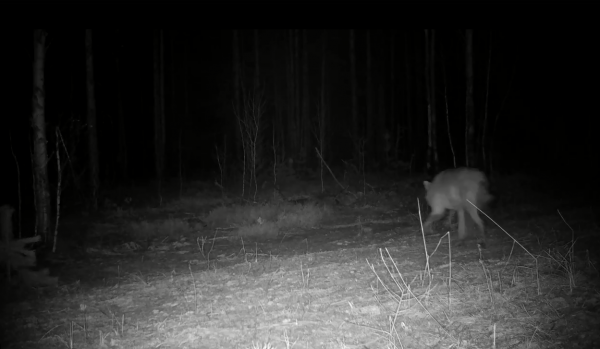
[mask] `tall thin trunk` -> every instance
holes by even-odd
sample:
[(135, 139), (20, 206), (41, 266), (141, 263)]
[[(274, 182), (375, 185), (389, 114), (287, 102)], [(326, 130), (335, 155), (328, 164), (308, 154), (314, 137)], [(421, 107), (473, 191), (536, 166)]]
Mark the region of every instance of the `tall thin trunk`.
[(487, 72), (486, 83), (486, 92), (484, 114), (484, 118), (481, 124), (480, 128), (481, 128), (479, 137), (478, 138), (479, 142), (478, 149), (481, 153), (482, 166), (486, 172), (489, 170), (487, 158), (486, 147), (486, 138), (488, 119), (489, 98), (489, 94), (491, 74), (492, 45), (492, 35), (490, 32), (490, 44), (489, 51)]
[(451, 130), (449, 116), (448, 100), (447, 87), (448, 85), (446, 75), (446, 68), (444, 55), (444, 51), (441, 49), (441, 58), (443, 78), (444, 88), (444, 95), (446, 123), (446, 129), (448, 138), (448, 142), (453, 162), (453, 167), (455, 168), (457, 167), (456, 154), (454, 148)]
[(429, 132), (429, 149), (427, 150), (428, 154), (428, 169), (435, 173), (438, 171), (439, 164), (437, 146), (437, 117), (436, 110), (435, 87), (435, 30), (425, 30), (425, 84), (427, 87), (427, 118), (429, 122), (428, 128)]
[(371, 31), (367, 30), (366, 37), (366, 81), (367, 84), (366, 89), (366, 101), (367, 113), (366, 117), (367, 135), (367, 141), (370, 146), (371, 144), (371, 149), (373, 149), (374, 140), (373, 137), (374, 128), (377, 124), (373, 118), (373, 103), (372, 98), (373, 94), (372, 79), (371, 45), (370, 38), (370, 32)]
[(303, 30), (302, 33), (302, 85), (303, 89), (302, 94), (302, 123), (304, 139), (303, 142), (302, 156), (303, 160), (306, 160), (307, 152), (310, 147), (310, 112), (309, 105), (310, 107), (309, 90), (309, 73), (308, 50), (307, 30)]
[(426, 133), (425, 126), (426, 114), (423, 109), (424, 105), (422, 102), (424, 100), (423, 92), (424, 88), (423, 87), (425, 80), (423, 74), (424, 68), (421, 62), (423, 62), (423, 53), (420, 49), (416, 48), (415, 53), (414, 65), (413, 69), (414, 73), (414, 82), (416, 86), (416, 92), (414, 96), (415, 104), (415, 128), (414, 132), (419, 136), (412, 138), (415, 142), (412, 154), (423, 154), (423, 148), (426, 144), (421, 141), (422, 135)]
[[(356, 65), (355, 42), (355, 31), (351, 28), (350, 33), (349, 41), (350, 49), (349, 55), (350, 55), (351, 94), (351, 105), (352, 109), (351, 111), (352, 119), (351, 123), (352, 127), (352, 136), (354, 139), (354, 141), (358, 141), (359, 136), (358, 127), (358, 112), (357, 89), (357, 80)], [(358, 154), (355, 154), (357, 157), (358, 159)]]
[[(176, 71), (174, 45), (175, 47), (175, 38), (179, 37), (178, 32), (173, 32), (171, 37), (170, 44), (170, 53), (169, 51), (170, 59), (170, 69), (169, 73), (170, 77), (170, 118), (173, 120), (177, 119), (177, 106), (179, 105), (176, 100), (176, 87), (175, 83)], [(175, 153), (178, 153), (180, 148), (179, 145), (173, 145), (173, 149), (175, 150)], [(163, 75), (165, 69), (163, 66)], [(166, 145), (166, 139), (165, 142)]]
[[(182, 81), (184, 98), (184, 118), (180, 125), (179, 144), (179, 169), (180, 181), (184, 176), (185, 169), (183, 163), (184, 156), (183, 152), (185, 148), (183, 146), (185, 143), (185, 138), (186, 133), (184, 131), (186, 124), (189, 120), (189, 87), (188, 80), (189, 73), (188, 69), (189, 51), (189, 47), (190, 43), (188, 38), (186, 36), (185, 47), (183, 62), (183, 77)], [(233, 137), (234, 139), (238, 139), (238, 137)]]
[(326, 78), (327, 46), (327, 31), (325, 30), (323, 34), (322, 54), (321, 71), (321, 79), (320, 112), (321, 127), (319, 128), (320, 148), (321, 155), (325, 161), (327, 147), (325, 137), (327, 129), (327, 113), (328, 107), (326, 97), (327, 97), (326, 88)]
[(165, 64), (164, 66), (165, 59), (164, 50), (165, 52), (164, 34), (164, 30), (161, 29), (160, 32), (160, 101), (161, 99), (160, 105), (161, 131), (160, 137), (161, 141), (162, 158), (161, 165), (161, 180), (163, 175), (165, 164), (165, 154), (166, 134), (165, 111)]
[(273, 86), (273, 104), (275, 111), (273, 119), (273, 131), (273, 138), (272, 140), (276, 148), (274, 151), (274, 153), (276, 165), (283, 161), (284, 157), (280, 155), (285, 154), (285, 146), (281, 147), (283, 139), (282, 110), (281, 92), (278, 79), (275, 79)]
[[(273, 118), (272, 142), (274, 147), (275, 167), (285, 160), (285, 149), (283, 123), (283, 108), (284, 102), (281, 93), (281, 80), (279, 76), (281, 67), (280, 63), (275, 63), (273, 69), (277, 74), (270, 86), (272, 88), (273, 100), (273, 104), (275, 111)], [(276, 62), (281, 60), (281, 52), (276, 50), (271, 50), (269, 58)], [(273, 47), (276, 39), (274, 37), (270, 37), (268, 46)], [(275, 175), (274, 181), (276, 181), (276, 177)]]
[[(82, 127), (81, 125), (84, 121), (80, 120), (76, 115), (75, 99), (74, 92), (75, 88), (74, 69), (69, 69), (70, 74), (69, 95), (69, 100), (68, 100), (70, 112), (69, 119), (69, 134), (68, 149), (67, 151), (70, 157), (70, 162), (76, 162), (75, 157), (77, 146), (79, 143), (81, 136), (81, 131)], [(85, 198), (85, 192), (81, 188), (81, 178), (73, 174), (72, 177), (73, 184), (81, 198)], [(21, 211), (19, 208), (18, 213), (21, 218)]]
[(378, 108), (377, 131), (377, 136), (374, 140), (376, 144), (379, 158), (378, 161), (382, 162), (386, 160), (385, 147), (385, 143), (383, 142), (383, 138), (386, 130), (385, 125), (386, 116), (385, 93), (383, 82), (379, 82), (378, 87), (378, 96), (379, 104)]
[(412, 71), (411, 67), (408, 53), (409, 47), (409, 39), (408, 32), (405, 32), (405, 50), (404, 50), (406, 82), (405, 90), (406, 104), (406, 134), (405, 147), (402, 147), (402, 149), (407, 149), (410, 156), (414, 153), (415, 146), (413, 143), (413, 132), (417, 132), (413, 127), (412, 116), (413, 118), (412, 109), (412, 100), (413, 96), (411, 92)]
[(299, 139), (299, 131), (297, 125), (297, 121), (298, 117), (296, 103), (297, 105), (296, 92), (297, 87), (295, 82), (296, 80), (296, 60), (294, 38), (294, 30), (289, 30), (288, 35), (287, 85), (288, 98), (287, 98), (288, 102), (287, 119), (289, 147), (292, 158), (297, 155)]
[(299, 148), (296, 153), (293, 154), (297, 159), (300, 154), (298, 151), (302, 149), (304, 145), (303, 143), (304, 139), (303, 130), (304, 132), (301, 110), (301, 97), (300, 80), (301, 76), (300, 67), (300, 30), (296, 29), (294, 32), (294, 80), (293, 78), (294, 86), (294, 92), (295, 90), (294, 100), (296, 120), (296, 127), (298, 134)]
[(437, 122), (436, 105), (435, 82), (435, 30), (425, 30), (425, 52), (426, 56), (425, 63), (425, 81), (427, 96), (428, 110), (428, 143), (427, 158), (428, 164), (427, 169), (433, 172), (437, 172), (439, 167), (439, 161), (437, 147)]
[(473, 167), (477, 166), (475, 152), (475, 118), (473, 88), (474, 90), (473, 71), (473, 29), (466, 29), (466, 50), (465, 54), (466, 70), (465, 68), (466, 76), (466, 107), (465, 112), (466, 116), (465, 133), (465, 147), (466, 165)]
[(430, 89), (429, 91), (430, 95), (430, 108), (432, 128), (432, 132), (433, 136), (432, 140), (433, 168), (436, 173), (439, 168), (439, 162), (437, 146), (437, 124), (436, 101), (436, 96), (435, 89), (436, 91), (435, 78), (435, 30), (431, 30), (430, 44), (429, 51), (430, 49), (429, 60), (429, 77), (430, 81), (429, 85)]
[(123, 106), (121, 71), (121, 65), (119, 57), (119, 52), (115, 53), (116, 73), (116, 84), (117, 102), (118, 124), (118, 154), (117, 158), (121, 172), (121, 179), (126, 181), (128, 178), (128, 164), (127, 143), (126, 141), (127, 137), (125, 129), (125, 116)]
[(427, 105), (427, 118), (428, 122), (427, 126), (428, 134), (427, 141), (426, 164), (426, 168), (430, 173), (435, 171), (432, 161), (433, 157), (433, 142), (435, 137), (435, 133), (434, 124), (432, 118), (431, 91), (432, 87), (430, 86), (431, 82), (430, 77), (430, 37), (429, 30), (425, 29), (425, 64), (424, 69), (425, 81), (425, 85)]
[(92, 206), (96, 210), (98, 207), (98, 198), (97, 198), (99, 187), (99, 162), (97, 132), (96, 123), (95, 90), (93, 56), (92, 47), (92, 33), (91, 29), (87, 29), (86, 32), (85, 44), (86, 56), (86, 76), (87, 98), (88, 149), (89, 162), (89, 166)]
[(164, 166), (165, 129), (164, 100), (164, 47), (163, 34), (162, 30), (158, 30), (155, 34), (154, 41), (154, 134), (155, 166), (156, 176), (158, 183), (158, 190), (160, 195), (160, 190), (162, 181)]
[[(232, 50), (233, 58), (233, 87), (234, 91), (233, 112), (234, 117), (233, 124), (235, 137), (233, 137), (235, 144), (234, 146), (236, 159), (241, 159), (241, 152), (243, 151), (242, 140), (242, 136), (237, 129), (238, 122), (236, 118), (241, 115), (241, 61), (239, 47), (239, 39), (238, 30), (233, 30)], [(186, 92), (187, 90), (187, 84), (186, 86)]]
[(48, 161), (47, 148), (46, 146), (47, 142), (45, 124), (45, 90), (44, 81), (45, 45), (47, 33), (39, 29), (35, 29), (33, 35), (33, 47), (34, 51), (33, 70), (32, 118), (31, 122), (33, 147), (33, 167), (35, 186), (36, 234), (43, 235), (47, 240), (50, 229), (50, 219), (51, 209), (47, 167)]
[[(390, 102), (389, 121), (390, 119), (389, 125), (392, 135), (397, 122), (395, 113), (396, 97), (395, 60), (395, 31), (392, 32), (391, 40), (390, 67)], [(391, 137), (392, 140), (395, 137)], [(384, 126), (386, 124), (384, 121)]]
[(258, 30), (254, 30), (254, 49), (255, 59), (254, 80), (254, 90), (256, 91), (259, 89), (260, 85), (260, 74), (259, 53), (259, 39)]

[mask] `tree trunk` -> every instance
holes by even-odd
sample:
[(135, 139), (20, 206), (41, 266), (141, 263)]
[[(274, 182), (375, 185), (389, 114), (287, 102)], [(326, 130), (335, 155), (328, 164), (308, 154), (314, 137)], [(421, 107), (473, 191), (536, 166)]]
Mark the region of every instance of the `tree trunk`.
[(415, 132), (413, 125), (412, 102), (413, 94), (412, 96), (411, 90), (412, 72), (408, 53), (409, 47), (409, 38), (408, 33), (405, 33), (405, 63), (406, 85), (405, 87), (406, 91), (406, 138), (403, 145), (402, 150), (406, 151), (406, 155), (411, 156), (414, 152), (415, 146), (413, 143), (413, 132)]
[(428, 122), (427, 129), (428, 130), (426, 160), (426, 168), (429, 173), (435, 172), (433, 161), (433, 144), (435, 137), (435, 131), (434, 124), (432, 118), (432, 113), (431, 88), (432, 90), (430, 75), (430, 61), (431, 59), (429, 30), (425, 29), (425, 65), (424, 69), (425, 81), (425, 85), (427, 105), (427, 118)]
[(241, 59), (239, 49), (239, 36), (237, 30), (233, 30), (233, 41), (232, 45), (233, 61), (233, 87), (234, 91), (233, 112), (234, 118), (233, 122), (234, 128), (234, 134), (238, 136), (233, 137), (234, 141), (235, 156), (237, 160), (241, 160), (243, 148), (242, 141), (242, 135), (238, 131), (238, 124), (237, 117), (241, 116)]
[(32, 106), (32, 120), (31, 120), (33, 144), (33, 168), (35, 185), (36, 235), (43, 235), (46, 240), (48, 239), (48, 233), (50, 229), (50, 217), (51, 211), (50, 196), (47, 169), (48, 162), (46, 133), (45, 124), (45, 88), (44, 83), (45, 41), (47, 34), (44, 30), (36, 29), (34, 33), (33, 87)]
[[(178, 120), (177, 113), (177, 107), (179, 104), (176, 100), (176, 86), (175, 82), (176, 78), (175, 51), (174, 53), (175, 43), (175, 38), (180, 36), (178, 32), (174, 32), (171, 36), (169, 53), (170, 57), (170, 73), (169, 71), (170, 79), (170, 116), (171, 120)], [(172, 142), (171, 150), (169, 153), (173, 155), (179, 153), (180, 147), (180, 137), (178, 137), (177, 145)], [(163, 105), (164, 110), (166, 106), (166, 101)], [(164, 77), (164, 72), (165, 68), (163, 66), (163, 79)], [(173, 124), (174, 128), (177, 127)], [(172, 133), (173, 136), (176, 133)], [(166, 144), (166, 138), (165, 140), (165, 146)]]
[[(351, 28), (350, 33), (349, 41), (350, 49), (349, 55), (350, 53), (351, 85), (351, 105), (352, 109), (351, 111), (352, 119), (351, 123), (352, 127), (352, 133), (353, 141), (357, 142), (359, 138), (358, 129), (358, 112), (357, 89), (357, 79), (356, 66), (355, 43), (355, 31)], [(354, 154), (356, 157), (356, 159), (359, 159), (359, 154)]]
[(367, 115), (366, 119), (367, 133), (366, 138), (368, 143), (367, 147), (367, 151), (374, 155), (373, 153), (374, 147), (374, 136), (373, 138), (374, 128), (378, 123), (373, 119), (373, 103), (372, 99), (373, 93), (372, 80), (371, 47), (370, 36), (370, 32), (371, 31), (367, 30), (366, 37), (366, 80), (367, 85), (366, 88), (366, 99)]
[[(310, 117), (309, 74), (307, 31), (303, 29), (302, 34), (302, 88), (303, 88), (302, 95), (302, 124), (304, 139), (302, 143), (303, 145), (300, 156), (303, 161), (307, 162), (307, 153), (310, 148)], [(303, 166), (307, 165), (305, 162)]]
[[(281, 95), (282, 87), (282, 81), (280, 77), (281, 67), (280, 63), (275, 63), (272, 71), (276, 72), (276, 76), (270, 85), (272, 89), (274, 112), (272, 130), (272, 141), (274, 148), (275, 166), (278, 166), (285, 161), (285, 134), (283, 122), (283, 113), (285, 102), (285, 98)], [(280, 51), (275, 50), (271, 50), (269, 58), (274, 62), (278, 62), (281, 61)], [(275, 44), (276, 38), (270, 37), (268, 44), (272, 48)], [(273, 178), (276, 182), (276, 173)]]
[[(185, 45), (183, 64), (183, 72), (184, 76), (182, 80), (184, 99), (184, 107), (183, 120), (180, 125), (179, 142), (179, 167), (180, 185), (181, 185), (185, 172), (184, 164), (185, 154), (183, 154), (185, 142), (185, 138), (186, 134), (185, 130), (186, 124), (189, 120), (189, 87), (188, 83), (189, 71), (188, 67), (189, 53), (189, 47), (190, 43), (188, 38), (186, 38)], [(239, 143), (236, 142), (235, 155), (237, 154)], [(233, 139), (238, 140), (239, 138), (234, 136)], [(235, 107), (235, 99), (234, 101), (234, 109)], [(237, 131), (237, 127), (233, 129)], [(180, 191), (182, 190), (180, 186)]]
[(478, 140), (478, 149), (481, 153), (481, 157), (477, 157), (481, 159), (482, 168), (489, 173), (489, 169), (486, 148), (486, 137), (488, 121), (489, 95), (491, 72), (492, 46), (492, 36), (490, 32), (490, 44), (489, 51), (487, 72), (486, 81), (486, 92), (484, 114), (483, 122), (481, 123), (479, 135)]
[(92, 206), (95, 211), (98, 207), (98, 198), (97, 198), (99, 187), (99, 162), (97, 133), (96, 122), (95, 91), (95, 86), (93, 69), (92, 34), (91, 29), (87, 29), (86, 32), (85, 44), (86, 56), (86, 76), (87, 98), (88, 150), (90, 179)]
[(127, 143), (126, 141), (127, 137), (125, 129), (125, 116), (123, 106), (122, 90), (121, 69), (119, 57), (119, 51), (115, 54), (116, 72), (116, 85), (117, 101), (118, 123), (118, 155), (117, 157), (121, 173), (122, 180), (127, 181), (128, 177), (128, 164)]
[(254, 90), (257, 92), (260, 86), (260, 74), (259, 53), (259, 41), (258, 30), (254, 30), (254, 49), (255, 59), (254, 80)]
[(326, 155), (327, 147), (325, 138), (326, 132), (328, 129), (327, 118), (327, 114), (328, 106), (326, 98), (327, 97), (326, 90), (326, 78), (327, 46), (327, 31), (325, 30), (323, 34), (322, 54), (321, 71), (321, 79), (320, 112), (319, 116), (321, 125), (319, 129), (320, 147), (321, 157), (326, 161)]
[(465, 131), (465, 147), (466, 165), (469, 167), (477, 167), (475, 151), (475, 127), (474, 123), (475, 119), (473, 88), (474, 90), (473, 71), (473, 29), (466, 29), (466, 71), (466, 107), (465, 112), (466, 116)]
[[(395, 31), (392, 32), (390, 47), (391, 45), (390, 52), (391, 50), (390, 57), (390, 106), (389, 123), (387, 123), (388, 127), (389, 127), (387, 131), (386, 130), (388, 142), (393, 142), (395, 137), (393, 135), (396, 128), (396, 124), (398, 123), (395, 113), (396, 94), (395, 63)], [(390, 155), (394, 154), (393, 159), (396, 160), (395, 151), (397, 149), (390, 148), (390, 146), (386, 145), (384, 156), (384, 159), (391, 160)], [(384, 128), (386, 126), (386, 122), (384, 120), (383, 124)]]
[(383, 83), (379, 81), (378, 88), (378, 100), (379, 104), (378, 109), (377, 130), (377, 137), (374, 139), (376, 146), (378, 158), (378, 161), (381, 165), (386, 159), (384, 138), (386, 129), (385, 124), (386, 116), (385, 91)]
[(446, 69), (444, 52), (442, 48), (441, 53), (442, 71), (443, 75), (444, 93), (445, 116), (446, 118), (446, 130), (448, 138), (448, 142), (453, 162), (453, 167), (456, 168), (457, 166), (456, 154), (454, 148), (451, 130), (449, 117), (448, 100), (447, 86), (448, 86), (446, 75)]
[(295, 92), (294, 97), (294, 105), (296, 109), (294, 113), (296, 117), (296, 128), (298, 135), (299, 146), (297, 150), (293, 155), (297, 160), (300, 154), (299, 152), (304, 145), (303, 143), (304, 139), (303, 130), (304, 132), (301, 110), (301, 85), (300, 80), (301, 76), (300, 67), (300, 32), (297, 28), (294, 32), (294, 80), (293, 78)]
[(437, 146), (437, 116), (436, 109), (435, 76), (435, 30), (431, 30), (431, 35), (429, 41), (429, 67), (427, 68), (429, 71), (429, 79), (430, 109), (432, 137), (432, 155), (433, 168), (435, 174), (439, 171), (439, 162)]
[(423, 86), (425, 79), (423, 75), (424, 69), (421, 62), (423, 62), (423, 53), (419, 48), (415, 47), (415, 56), (413, 69), (414, 73), (414, 82), (416, 86), (416, 92), (414, 96), (415, 104), (415, 114), (414, 118), (415, 120), (414, 131), (417, 137), (412, 137), (414, 142), (414, 146), (412, 154), (420, 155), (427, 152), (423, 148), (426, 144), (420, 140), (426, 132), (425, 127), (425, 122), (427, 115), (423, 109), (424, 105), (423, 100), (427, 98), (423, 98)]
[(295, 73), (296, 63), (294, 51), (294, 30), (289, 30), (288, 35), (288, 45), (287, 78), (287, 88), (288, 96), (287, 111), (288, 141), (289, 150), (292, 157), (296, 156), (298, 149), (299, 130), (297, 128), (297, 118), (298, 118), (295, 98), (296, 94)]
[(163, 176), (164, 164), (165, 130), (164, 101), (164, 69), (163, 65), (164, 61), (164, 49), (163, 34), (162, 30), (155, 33), (154, 44), (154, 137), (155, 159), (155, 168), (158, 185), (159, 195)]

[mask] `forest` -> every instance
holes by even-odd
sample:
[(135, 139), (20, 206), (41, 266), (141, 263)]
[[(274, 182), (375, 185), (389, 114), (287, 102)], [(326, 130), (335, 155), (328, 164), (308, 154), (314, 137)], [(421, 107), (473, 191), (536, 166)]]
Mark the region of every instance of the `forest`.
[[(32, 306), (3, 308), (0, 318), (0, 347), (91, 347), (117, 345), (124, 347), (309, 348), (496, 347), (561, 347), (564, 343), (597, 344), (597, 314), (589, 321), (589, 303), (597, 307), (598, 183), (600, 138), (595, 135), (596, 54), (590, 33), (567, 29), (327, 29), (180, 30), (176, 29), (39, 29), (18, 31), (6, 38), (5, 112), (0, 121), (0, 154), (4, 183), (0, 188), (0, 257), (3, 300)], [(53, 303), (70, 310), (60, 315)], [(168, 290), (170, 302), (164, 302), (162, 290)], [(446, 223), (436, 222), (450, 210)]]

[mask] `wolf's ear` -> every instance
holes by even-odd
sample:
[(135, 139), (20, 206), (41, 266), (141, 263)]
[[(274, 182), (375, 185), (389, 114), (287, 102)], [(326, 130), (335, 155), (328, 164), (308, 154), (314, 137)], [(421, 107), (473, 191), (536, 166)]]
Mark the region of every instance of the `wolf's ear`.
[(428, 190), (431, 183), (428, 181), (424, 181), (423, 184), (426, 190)]

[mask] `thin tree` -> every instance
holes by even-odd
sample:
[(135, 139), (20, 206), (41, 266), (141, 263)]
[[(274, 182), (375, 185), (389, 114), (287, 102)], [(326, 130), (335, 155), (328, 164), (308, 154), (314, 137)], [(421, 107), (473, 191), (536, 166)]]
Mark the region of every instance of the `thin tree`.
[[(358, 117), (357, 82), (356, 64), (355, 41), (355, 32), (352, 28), (350, 31), (349, 42), (350, 49), (349, 52), (350, 58), (351, 92), (351, 108), (352, 106), (351, 114), (352, 118), (351, 122), (352, 128), (351, 132), (352, 132), (353, 141), (357, 141), (359, 139), (358, 128)], [(355, 154), (356, 158), (359, 159), (359, 154)]]
[(299, 104), (298, 69), (298, 58), (297, 31), (291, 29), (288, 33), (287, 77), (288, 105), (287, 121), (288, 127), (288, 136), (290, 151), (293, 157), (297, 157), (300, 143), (302, 138), (300, 124)]
[[(283, 81), (280, 74), (281, 64), (277, 63), (274, 68), (277, 77), (275, 77), (269, 87), (272, 89), (274, 112), (272, 122), (272, 144), (274, 155), (274, 183), (276, 183), (277, 177), (277, 168), (285, 159), (285, 132), (284, 127), (283, 112), (285, 104), (285, 94), (282, 95), (283, 86), (285, 86), (285, 74), (283, 74)], [(281, 51), (277, 50), (271, 50), (269, 58), (276, 62), (281, 62)], [(274, 47), (276, 38), (273, 36), (269, 36), (269, 46)]]
[[(125, 129), (125, 115), (123, 107), (122, 85), (121, 74), (121, 67), (120, 54), (122, 46), (120, 42), (115, 54), (116, 72), (116, 87), (117, 101), (118, 133), (118, 154), (117, 159), (121, 172), (121, 180), (128, 180), (128, 164), (127, 143), (126, 141), (127, 137)], [(117, 37), (120, 37), (118, 29), (117, 31)]]
[[(392, 31), (390, 46), (390, 98), (389, 127), (388, 131), (383, 130), (385, 136), (391, 144), (386, 144), (384, 151), (384, 158), (389, 166), (389, 162), (397, 159), (396, 152), (397, 148), (393, 147), (393, 141), (395, 137), (393, 137), (397, 122), (395, 113), (396, 93), (396, 80), (395, 73), (396, 75), (395, 60), (395, 36), (396, 32)], [(386, 123), (384, 122), (384, 128)]]
[[(406, 134), (405, 147), (409, 154), (412, 154), (414, 151), (413, 136), (413, 132), (417, 131), (413, 128), (412, 109), (412, 100), (413, 96), (411, 87), (411, 83), (413, 79), (412, 68), (411, 66), (408, 51), (409, 53), (409, 37), (408, 32), (405, 32), (405, 44), (404, 51), (406, 83), (405, 86), (406, 108), (405, 114), (406, 120), (406, 127), (407, 131)], [(399, 128), (397, 133), (399, 136)], [(417, 105), (421, 105), (418, 102)]]
[(255, 59), (254, 80), (254, 90), (257, 91), (260, 87), (260, 80), (259, 47), (259, 39), (258, 30), (254, 30), (254, 51)]
[(295, 109), (294, 113), (296, 116), (296, 128), (298, 136), (298, 147), (293, 155), (297, 160), (299, 156), (299, 152), (303, 145), (304, 136), (304, 132), (302, 116), (301, 111), (301, 70), (300, 53), (300, 30), (295, 28), (294, 33), (294, 52), (293, 50), (295, 64), (294, 69), (294, 103)]
[(386, 130), (385, 124), (387, 115), (385, 94), (384, 83), (380, 81), (378, 84), (378, 100), (377, 127), (376, 131), (378, 136), (374, 140), (378, 157), (378, 162), (385, 161), (386, 158), (385, 153), (385, 143), (383, 140)]
[[(414, 125), (412, 132), (419, 136), (412, 138), (413, 142), (413, 148), (411, 156), (415, 154), (422, 154), (426, 153), (426, 149), (423, 149), (424, 145), (426, 148), (426, 143), (421, 141), (421, 135), (426, 134), (427, 130), (427, 116), (426, 103), (416, 102), (418, 103), (414, 103), (413, 111), (415, 116), (412, 121)], [(414, 58), (412, 66), (413, 73), (413, 84), (417, 87), (413, 96), (414, 101), (419, 101), (426, 100), (426, 93), (424, 85), (427, 81), (424, 77), (424, 69), (425, 60), (423, 56), (424, 52), (420, 47), (415, 40), (413, 46)]]
[[(176, 76), (175, 53), (175, 38), (180, 37), (179, 33), (173, 32), (171, 36), (170, 45), (169, 55), (170, 61), (170, 73), (169, 71), (170, 79), (170, 90), (171, 94), (170, 107), (170, 117), (173, 119), (177, 119), (177, 108), (179, 104), (177, 100), (176, 87), (175, 80)], [(181, 149), (180, 144), (180, 137), (178, 137), (177, 151)]]
[(489, 168), (485, 168), (488, 165), (486, 149), (486, 137), (488, 121), (489, 99), (491, 72), (492, 46), (492, 33), (490, 33), (490, 44), (489, 51), (487, 72), (486, 81), (486, 94), (485, 101), (484, 116), (483, 121), (481, 127), (480, 137), (478, 138), (480, 146), (478, 148), (481, 152), (482, 157), (481, 157), (483, 168), (484, 166), (485, 170), (489, 170)]
[(33, 156), (34, 187), (36, 218), (36, 233), (43, 236), (47, 240), (50, 227), (50, 221), (51, 207), (47, 168), (48, 161), (46, 132), (45, 121), (45, 98), (44, 69), (46, 46), (45, 46), (47, 34), (44, 30), (36, 29), (33, 34), (34, 53), (33, 68), (32, 120), (31, 121), (32, 130)]
[(371, 35), (369, 30), (367, 30), (366, 37), (366, 85), (366, 103), (367, 113), (366, 117), (367, 135), (367, 141), (372, 148), (374, 141), (373, 136), (374, 128), (377, 124), (373, 118), (373, 101), (372, 99), (373, 95), (372, 72), (371, 40)]
[(86, 32), (85, 42), (86, 62), (86, 80), (87, 102), (87, 120), (88, 150), (89, 166), (91, 193), (92, 206), (95, 211), (98, 207), (99, 174), (98, 137), (97, 139), (95, 96), (95, 88), (92, 43), (92, 33), (91, 29), (87, 29)]
[(303, 30), (302, 33), (302, 125), (304, 138), (302, 141), (299, 157), (303, 163), (302, 166), (306, 166), (307, 154), (308, 149), (310, 149), (310, 113), (309, 78), (308, 46), (307, 34), (307, 30)]
[(433, 163), (435, 172), (439, 171), (439, 162), (437, 144), (437, 125), (436, 100), (435, 59), (435, 31), (433, 28), (431, 31), (430, 44), (429, 51), (430, 49), (429, 59), (430, 67), (429, 65), (430, 91), (430, 110), (432, 126), (433, 133), (434, 137), (432, 141)]
[(327, 113), (328, 107), (326, 99), (327, 94), (326, 91), (326, 87), (327, 49), (326, 51), (327, 43), (327, 32), (326, 29), (323, 33), (322, 41), (321, 64), (321, 79), (320, 84), (321, 86), (319, 99), (318, 103), (317, 124), (316, 137), (321, 156), (320, 157), (320, 173), (322, 192), (324, 192), (323, 169), (326, 155), (325, 151), (327, 150), (326, 141), (326, 134), (328, 127)]
[(443, 50), (441, 50), (442, 60), (441, 58), (442, 66), (443, 79), (444, 87), (444, 96), (445, 108), (446, 124), (448, 139), (453, 161), (453, 167), (455, 168), (457, 167), (456, 154), (454, 148), (451, 131), (449, 115), (448, 100), (447, 87), (448, 85), (446, 75), (446, 68), (444, 54)]
[[(183, 149), (184, 139), (185, 133), (183, 130), (185, 126), (189, 119), (189, 90), (188, 79), (189, 73), (188, 69), (189, 51), (189, 45), (190, 45), (188, 37), (186, 35), (185, 46), (183, 61), (183, 70), (184, 76), (180, 83), (183, 85), (184, 103), (184, 107), (183, 120), (181, 121), (179, 133), (178, 146), (179, 147), (178, 154), (179, 182), (180, 180), (180, 198), (183, 191)], [(234, 139), (238, 139), (235, 136)]]
[(466, 115), (465, 132), (465, 147), (466, 165), (472, 167), (476, 167), (475, 144), (475, 127), (474, 123), (475, 121), (474, 100), (473, 91), (474, 93), (473, 68), (473, 29), (467, 29), (466, 34), (465, 57), (466, 67), (465, 71), (466, 75), (466, 107), (465, 111)]
[[(274, 157), (275, 155), (274, 164), (274, 182), (277, 179), (276, 174), (278, 164), (279, 164), (285, 161), (286, 152), (284, 122), (283, 117), (285, 105), (285, 94), (282, 95), (283, 86), (285, 86), (285, 74), (283, 74), (284, 79), (278, 78), (280, 77), (275, 78), (271, 86), (273, 90), (273, 104), (275, 112), (273, 116), (273, 137), (272, 141), (274, 149)], [(271, 59), (275, 62), (281, 61), (280, 56), (280, 51), (276, 50), (271, 50)], [(270, 37), (270, 46), (274, 45), (275, 37)], [(275, 68), (279, 75), (280, 66), (278, 63)], [(283, 64), (288, 64), (285, 60)]]
[(164, 94), (164, 50), (163, 31), (159, 30), (155, 35), (154, 40), (154, 136), (155, 158), (155, 167), (158, 184), (158, 192), (160, 197), (160, 192), (163, 172), (164, 168), (165, 134)]
[[(232, 50), (233, 60), (233, 91), (234, 95), (233, 104), (233, 115), (235, 119), (234, 124), (235, 126), (237, 123), (237, 119), (238, 115), (241, 115), (241, 60), (239, 46), (239, 37), (238, 30), (233, 30)], [(234, 137), (235, 143), (234, 150), (235, 148), (235, 156), (239, 161), (242, 148), (242, 136), (238, 132), (234, 132), (239, 136)], [(186, 89), (187, 92), (187, 86)]]
[(427, 169), (433, 172), (437, 172), (438, 168), (437, 137), (437, 129), (435, 90), (435, 34), (434, 30), (425, 30), (425, 82), (428, 107), (427, 111), (428, 123), (428, 138), (427, 161)]

